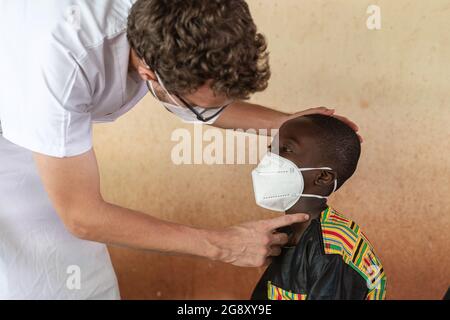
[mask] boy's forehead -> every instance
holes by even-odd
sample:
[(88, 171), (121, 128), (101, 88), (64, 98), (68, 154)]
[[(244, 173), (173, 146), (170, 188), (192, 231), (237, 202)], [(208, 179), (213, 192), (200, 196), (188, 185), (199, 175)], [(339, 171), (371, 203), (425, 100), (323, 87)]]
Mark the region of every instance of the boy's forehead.
[[(300, 117), (286, 122), (280, 129), (278, 139), (271, 145), (276, 147), (281, 148), (284, 143), (291, 142), (298, 146), (294, 148), (295, 153), (285, 154), (283, 155), (299, 166), (315, 167), (319, 163), (320, 155), (320, 149), (318, 148), (316, 143), (320, 128), (317, 127), (311, 119), (304, 117)], [(280, 143), (280, 145), (276, 144)]]
[(299, 141), (303, 138), (308, 137), (317, 133), (317, 128), (311, 120), (305, 117), (300, 117), (291, 120), (287, 122), (281, 127), (279, 132), (280, 138), (291, 138)]

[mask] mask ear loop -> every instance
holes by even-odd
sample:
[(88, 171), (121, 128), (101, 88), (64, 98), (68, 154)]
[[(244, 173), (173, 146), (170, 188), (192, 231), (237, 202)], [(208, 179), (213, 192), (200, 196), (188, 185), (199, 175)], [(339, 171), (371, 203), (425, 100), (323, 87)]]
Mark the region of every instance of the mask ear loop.
[[(181, 107), (175, 100), (170, 93), (169, 93), (161, 79), (158, 73), (155, 70), (155, 74), (157, 78), (158, 82), (159, 85), (163, 88), (166, 93), (176, 106)], [(147, 81), (147, 85), (151, 90), (154, 96), (159, 99), (158, 97), (151, 81)], [(150, 70), (151, 69), (150, 67), (144, 59), (142, 57), (142, 60), (145, 64), (146, 68)], [(160, 102), (162, 102), (161, 100)]]
[(155, 98), (157, 98), (159, 100), (157, 97), (156, 93), (153, 87), (153, 85), (149, 79), (147, 82), (148, 87), (151, 91)]
[[(328, 199), (337, 189), (337, 179), (335, 179), (334, 182), (334, 187), (332, 192), (327, 196), (323, 196), (308, 194), (302, 194), (301, 197), (315, 198), (322, 199)], [(298, 170), (302, 172), (304, 171), (323, 170), (332, 170), (331, 168), (327, 167), (324, 167), (320, 168), (303, 168)]]
[(172, 101), (175, 105), (182, 108), (179, 104), (172, 96), (168, 91), (165, 86), (162, 80), (157, 72), (155, 70), (155, 75), (157, 76), (158, 82), (164, 90), (168, 96)]
[(335, 179), (334, 182), (334, 186), (333, 190), (329, 195), (328, 197), (332, 195), (332, 194), (336, 192), (338, 184), (337, 179)]
[[(155, 90), (154, 90), (152, 82), (149, 80), (145, 81), (147, 82), (147, 86), (154, 96), (156, 98), (159, 100), (157, 97)], [(149, 70), (151, 70), (150, 66), (147, 63), (144, 58), (141, 58), (139, 54), (138, 56), (142, 61), (145, 65), (145, 67)]]

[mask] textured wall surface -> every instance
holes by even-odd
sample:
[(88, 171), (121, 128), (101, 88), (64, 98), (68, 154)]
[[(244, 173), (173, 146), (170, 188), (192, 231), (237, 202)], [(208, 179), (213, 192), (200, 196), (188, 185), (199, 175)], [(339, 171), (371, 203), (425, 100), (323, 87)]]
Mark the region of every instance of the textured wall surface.
[[(320, 105), (333, 107), (359, 124), (365, 141), (358, 173), (329, 201), (333, 206), (361, 224), (382, 260), (388, 276), (388, 299), (441, 299), (450, 283), (450, 35), (447, 28), (450, 17), (450, 0), (423, 1), (419, 0), (374, 1), (358, 0), (250, 0), (252, 11), (261, 31), (269, 40), (273, 76), (268, 91), (254, 96), (253, 101), (285, 111), (293, 112)], [(250, 179), (251, 165), (177, 166), (172, 164), (170, 155), (175, 143), (171, 141), (171, 133), (179, 127), (193, 129), (179, 122), (149, 96), (135, 109), (114, 124), (98, 126), (95, 130), (96, 150), (101, 168), (103, 192), (107, 200), (169, 220), (204, 227), (219, 227), (255, 219), (273, 217), (272, 213), (259, 209), (254, 203)], [(161, 255), (110, 247), (124, 299), (247, 299), (263, 269), (243, 269), (199, 259)], [(366, 28), (367, 8), (371, 4), (380, 5), (382, 12), (382, 30), (371, 31)]]

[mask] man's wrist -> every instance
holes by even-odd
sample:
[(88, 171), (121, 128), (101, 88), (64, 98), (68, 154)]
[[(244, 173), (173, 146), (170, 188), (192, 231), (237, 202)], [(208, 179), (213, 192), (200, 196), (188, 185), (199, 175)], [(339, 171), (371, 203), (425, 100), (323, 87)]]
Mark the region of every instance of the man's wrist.
[(273, 119), (272, 128), (272, 129), (276, 130), (280, 129), (283, 124), (289, 120), (292, 115), (287, 113), (280, 113), (277, 117)]
[(214, 261), (223, 261), (224, 251), (222, 243), (223, 243), (223, 232), (216, 230), (201, 230), (201, 237), (204, 241), (205, 246), (204, 257)]

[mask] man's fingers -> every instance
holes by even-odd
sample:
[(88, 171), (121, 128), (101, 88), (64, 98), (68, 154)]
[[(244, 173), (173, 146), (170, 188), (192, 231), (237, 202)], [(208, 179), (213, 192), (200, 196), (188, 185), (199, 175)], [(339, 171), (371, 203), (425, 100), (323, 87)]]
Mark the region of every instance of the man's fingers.
[(270, 244), (272, 246), (276, 245), (281, 246), (286, 244), (289, 240), (289, 238), (287, 234), (283, 233), (274, 233), (272, 236)]
[(271, 258), (267, 258), (263, 266), (263, 267), (267, 267), (268, 266), (272, 263), (273, 259)]
[(289, 120), (297, 118), (301, 116), (311, 115), (316, 114), (321, 114), (329, 116), (333, 116), (335, 112), (335, 110), (334, 109), (330, 109), (326, 107), (314, 107), (291, 115), (288, 119)]
[(311, 108), (305, 111), (305, 112), (310, 113), (329, 113), (335, 111), (332, 109), (330, 109), (326, 107), (320, 106), (322, 107), (319, 107)]
[(309, 220), (309, 216), (310, 215), (298, 213), (300, 214), (285, 215), (280, 217), (274, 218), (270, 220), (266, 220), (265, 223), (269, 231), (275, 230), (279, 228), (291, 225), (297, 223), (301, 223), (305, 222)]
[(305, 115), (317, 114), (332, 115), (335, 113), (335, 110), (324, 107), (315, 107), (317, 108), (312, 108), (300, 113), (300, 114)]
[[(341, 121), (345, 123), (351, 127), (355, 132), (357, 132), (359, 131), (359, 127), (353, 122), (347, 118), (342, 116), (334, 115), (332, 116), (335, 118), (336, 118)], [(363, 137), (359, 134), (358, 133), (358, 137), (361, 143), (365, 142), (364, 141)]]
[(270, 253), (270, 257), (275, 257), (280, 255), (282, 251), (280, 247), (276, 246), (275, 247), (271, 247)]
[(351, 127), (355, 132), (359, 131), (359, 129), (358, 125), (347, 118), (342, 116), (336, 115), (333, 116), (333, 117), (345, 123)]
[(362, 145), (363, 142), (364, 144), (364, 138), (359, 134), (358, 133), (358, 137)]

